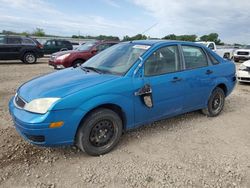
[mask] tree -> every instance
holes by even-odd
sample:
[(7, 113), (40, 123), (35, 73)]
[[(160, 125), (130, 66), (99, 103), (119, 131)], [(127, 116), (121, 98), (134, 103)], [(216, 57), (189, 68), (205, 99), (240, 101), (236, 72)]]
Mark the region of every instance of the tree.
[(123, 37), (123, 41), (128, 41), (139, 40), (143, 40), (147, 39), (147, 36), (146, 35), (138, 34), (137, 35), (130, 37), (127, 35)]
[(197, 36), (195, 35), (182, 35), (176, 36), (175, 34), (171, 34), (169, 35), (168, 35), (162, 38), (162, 39), (171, 40), (175, 40), (188, 41), (192, 41), (192, 42), (196, 41)]
[(168, 35), (162, 38), (162, 39), (169, 40), (177, 40), (177, 36), (175, 34), (172, 34)]
[(219, 39), (219, 35), (216, 33), (209, 33), (211, 34), (201, 36), (200, 39), (200, 41), (208, 41), (215, 42), (217, 45), (222, 44), (221, 40)]
[(46, 36), (46, 35), (43, 29), (41, 28), (36, 28), (32, 33), (32, 35), (41, 37)]

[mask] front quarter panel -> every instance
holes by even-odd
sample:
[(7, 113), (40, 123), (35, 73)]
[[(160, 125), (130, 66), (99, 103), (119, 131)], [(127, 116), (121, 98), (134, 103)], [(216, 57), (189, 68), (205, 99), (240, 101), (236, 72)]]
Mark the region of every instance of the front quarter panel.
[(134, 110), (133, 103), (134, 91), (132, 85), (132, 77), (120, 77), (118, 78), (92, 87), (86, 88), (78, 92), (65, 97), (65, 98), (55, 105), (53, 109), (55, 110), (66, 109), (72, 109), (76, 108), (88, 112), (97, 107), (102, 105), (111, 104), (119, 106), (122, 110), (125, 116), (126, 116), (127, 126), (131, 126), (133, 124), (134, 116)]

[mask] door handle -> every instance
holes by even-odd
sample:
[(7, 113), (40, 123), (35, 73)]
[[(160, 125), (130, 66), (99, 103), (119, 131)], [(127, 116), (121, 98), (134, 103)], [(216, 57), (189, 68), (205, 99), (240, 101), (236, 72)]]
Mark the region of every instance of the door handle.
[(208, 75), (213, 73), (213, 71), (211, 70), (207, 70), (206, 73)]
[(172, 80), (173, 83), (174, 81), (174, 83), (182, 80), (182, 78), (176, 77), (175, 76)]

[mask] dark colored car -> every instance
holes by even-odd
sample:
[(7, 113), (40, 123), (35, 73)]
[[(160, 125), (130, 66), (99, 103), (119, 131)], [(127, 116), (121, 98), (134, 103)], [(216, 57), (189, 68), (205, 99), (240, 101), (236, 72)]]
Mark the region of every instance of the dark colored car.
[(53, 66), (56, 69), (61, 69), (73, 66), (74, 67), (76, 67), (80, 65), (90, 58), (97, 54), (98, 53), (118, 43), (119, 42), (113, 41), (90, 41), (86, 43), (81, 45), (75, 50), (67, 51), (63, 51), (56, 53), (52, 54), (49, 61), (49, 65)]
[(0, 60), (16, 60), (20, 59), (21, 60), (25, 63), (32, 64), (32, 63), (36, 63), (37, 59), (43, 57), (43, 46), (36, 40), (29, 37), (17, 36), (7, 36), (3, 35), (1, 36), (0, 37)]
[(51, 54), (59, 51), (72, 50), (73, 48), (72, 44), (70, 44), (72, 43), (66, 40), (56, 39), (51, 39), (53, 40), (48, 40), (44, 45), (44, 53), (47, 54)]

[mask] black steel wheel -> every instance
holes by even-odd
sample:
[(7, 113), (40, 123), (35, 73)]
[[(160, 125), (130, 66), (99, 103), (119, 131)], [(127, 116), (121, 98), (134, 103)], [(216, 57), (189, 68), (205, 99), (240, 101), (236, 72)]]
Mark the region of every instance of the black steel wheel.
[(211, 95), (209, 99), (207, 108), (203, 109), (202, 112), (206, 115), (210, 117), (214, 117), (220, 114), (223, 109), (225, 100), (225, 94), (223, 90), (221, 88), (217, 87), (218, 88), (215, 88)]
[(90, 155), (96, 156), (104, 154), (112, 150), (117, 144), (121, 136), (122, 132), (122, 121), (118, 115), (118, 114), (111, 110), (103, 108), (94, 111), (90, 114), (89, 114), (85, 120), (81, 125), (77, 133), (76, 138), (76, 145), (83, 151), (84, 151)]

